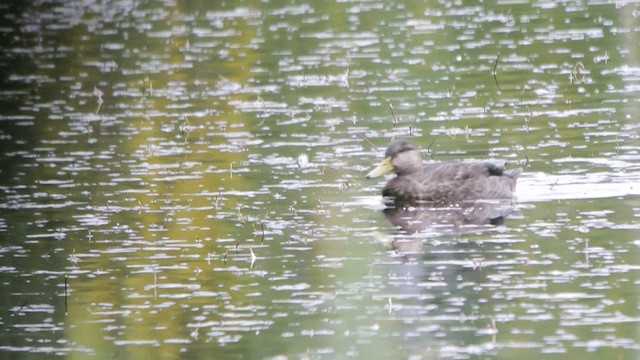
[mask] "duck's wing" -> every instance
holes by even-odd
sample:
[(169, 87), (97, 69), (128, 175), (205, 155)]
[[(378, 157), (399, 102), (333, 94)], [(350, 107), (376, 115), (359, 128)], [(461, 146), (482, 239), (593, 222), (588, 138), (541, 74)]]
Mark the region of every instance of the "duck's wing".
[(474, 194), (478, 195), (478, 199), (512, 199), (517, 179), (522, 172), (521, 168), (509, 171), (504, 168), (504, 162), (483, 162), (481, 163), (476, 163), (487, 170), (482, 176), (471, 177), (468, 184), (473, 188)]
[(459, 181), (474, 178), (480, 178), (492, 176), (502, 176), (505, 170), (504, 163), (487, 161), (485, 162), (454, 162), (427, 164), (423, 167), (423, 176), (425, 180), (436, 181)]

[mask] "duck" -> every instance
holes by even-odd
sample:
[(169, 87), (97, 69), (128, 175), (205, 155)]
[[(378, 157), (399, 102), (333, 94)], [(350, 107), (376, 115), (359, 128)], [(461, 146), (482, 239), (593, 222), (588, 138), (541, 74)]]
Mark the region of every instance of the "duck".
[(420, 151), (408, 140), (395, 140), (388, 147), (383, 160), (378, 166), (365, 175), (370, 179), (393, 172), (397, 175), (388, 181), (383, 188), (382, 193), (386, 205), (395, 206), (414, 206), (431, 208), (436, 207), (465, 207), (483, 201), (495, 201), (514, 200), (516, 182), (522, 171), (521, 167), (507, 172), (504, 162), (492, 161), (459, 161), (435, 163), (423, 163)]

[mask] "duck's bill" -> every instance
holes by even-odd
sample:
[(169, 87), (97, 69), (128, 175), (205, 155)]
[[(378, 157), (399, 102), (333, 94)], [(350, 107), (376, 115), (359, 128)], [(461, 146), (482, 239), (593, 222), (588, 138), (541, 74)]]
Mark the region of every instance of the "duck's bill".
[(383, 160), (378, 166), (369, 172), (366, 176), (366, 178), (371, 178), (378, 177), (384, 175), (393, 171), (393, 167), (390, 156), (388, 157)]

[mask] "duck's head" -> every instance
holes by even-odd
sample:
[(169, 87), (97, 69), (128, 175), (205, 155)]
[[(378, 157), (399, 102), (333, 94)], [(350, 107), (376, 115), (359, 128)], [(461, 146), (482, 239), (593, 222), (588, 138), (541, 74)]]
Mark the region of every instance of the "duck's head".
[(405, 175), (419, 171), (422, 169), (422, 161), (420, 153), (408, 140), (397, 140), (390, 144), (386, 151), (384, 160), (375, 168), (366, 175), (367, 178), (372, 178), (384, 175), (393, 171), (400, 176)]

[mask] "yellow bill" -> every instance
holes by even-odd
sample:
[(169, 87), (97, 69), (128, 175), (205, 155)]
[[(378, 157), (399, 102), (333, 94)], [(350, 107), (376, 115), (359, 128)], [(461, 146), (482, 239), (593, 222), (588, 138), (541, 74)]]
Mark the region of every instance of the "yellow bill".
[(392, 172), (394, 168), (391, 159), (391, 157), (387, 157), (375, 168), (369, 172), (366, 176), (366, 178), (372, 178), (381, 176), (386, 174)]

